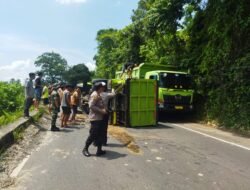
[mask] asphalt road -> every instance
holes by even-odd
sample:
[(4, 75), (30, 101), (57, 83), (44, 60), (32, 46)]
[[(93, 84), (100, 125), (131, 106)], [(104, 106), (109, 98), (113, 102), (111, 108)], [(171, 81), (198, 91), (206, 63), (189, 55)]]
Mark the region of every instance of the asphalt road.
[[(250, 190), (250, 140), (214, 129), (201, 127), (200, 125), (192, 123), (167, 123), (165, 122), (157, 127), (133, 129), (128, 129), (129, 133), (133, 135), (142, 152), (138, 155), (132, 153), (120, 143), (113, 138), (109, 138), (109, 146), (105, 148), (108, 153), (102, 157), (97, 157), (93, 156), (88, 158), (84, 157), (81, 152), (85, 140), (88, 134), (88, 127), (84, 126), (80, 126), (57, 133), (46, 132), (42, 144), (27, 158), (20, 164), (19, 169), (13, 176), (16, 177), (16, 184), (8, 189), (23, 190), (88, 190), (142, 190), (146, 189), (153, 190), (202, 190), (206, 189), (239, 190)], [(90, 152), (95, 154), (95, 149), (92, 145)]]

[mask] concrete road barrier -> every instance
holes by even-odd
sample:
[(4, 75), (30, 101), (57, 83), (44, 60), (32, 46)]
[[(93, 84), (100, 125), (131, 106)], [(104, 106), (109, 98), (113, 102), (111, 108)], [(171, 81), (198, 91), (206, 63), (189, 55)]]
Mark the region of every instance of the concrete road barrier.
[(31, 117), (29, 118), (20, 118), (16, 121), (8, 125), (1, 128), (0, 129), (0, 154), (4, 152), (7, 148), (15, 142), (16, 142), (18, 138), (20, 133), (26, 129), (30, 124), (39, 118), (43, 115), (44, 111), (43, 109), (40, 110), (31, 112)]

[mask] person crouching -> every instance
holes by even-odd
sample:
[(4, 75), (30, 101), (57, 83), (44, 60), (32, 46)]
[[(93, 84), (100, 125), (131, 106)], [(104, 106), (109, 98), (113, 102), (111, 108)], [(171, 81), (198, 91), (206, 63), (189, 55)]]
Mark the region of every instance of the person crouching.
[(103, 82), (99, 82), (95, 84), (95, 90), (91, 95), (89, 101), (89, 107), (90, 111), (89, 114), (89, 118), (91, 125), (90, 132), (89, 130), (89, 135), (86, 141), (85, 146), (82, 152), (87, 157), (91, 156), (88, 150), (89, 146), (94, 142), (97, 147), (97, 149), (96, 156), (100, 156), (106, 153), (106, 152), (102, 150), (103, 136), (102, 128), (103, 126), (103, 118), (107, 113), (102, 99), (100, 95), (105, 89), (106, 84)]

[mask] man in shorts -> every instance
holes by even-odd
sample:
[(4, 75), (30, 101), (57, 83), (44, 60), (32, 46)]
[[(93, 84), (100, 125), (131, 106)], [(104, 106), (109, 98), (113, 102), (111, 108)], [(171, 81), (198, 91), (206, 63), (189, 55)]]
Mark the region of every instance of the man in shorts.
[(80, 101), (81, 93), (81, 91), (79, 87), (76, 87), (71, 97), (72, 113), (70, 121), (74, 122), (75, 120), (76, 115), (77, 113), (77, 109), (79, 105)]
[(67, 124), (68, 121), (71, 113), (71, 107), (70, 98), (71, 100), (70, 95), (71, 97), (70, 93), (71, 93), (73, 88), (72, 87), (71, 85), (66, 85), (64, 90), (63, 93), (61, 104), (63, 113), (61, 114), (63, 114), (61, 120), (61, 127), (68, 127)]
[(43, 103), (45, 106), (49, 104), (49, 90), (46, 84), (45, 84), (42, 91), (42, 97)]
[(35, 79), (35, 107), (38, 111), (40, 101), (41, 99), (43, 87), (42, 89), (42, 73), (40, 72), (39, 71), (37, 75), (39, 76)]

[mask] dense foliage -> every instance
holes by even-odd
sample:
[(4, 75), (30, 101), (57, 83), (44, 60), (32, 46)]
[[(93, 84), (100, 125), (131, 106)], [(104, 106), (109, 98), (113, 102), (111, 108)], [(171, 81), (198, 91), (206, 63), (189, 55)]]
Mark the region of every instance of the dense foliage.
[(37, 58), (34, 64), (35, 64), (35, 66), (41, 67), (40, 73), (41, 72), (42, 72), (44, 76), (45, 81), (49, 83), (54, 83), (59, 82), (63, 80), (63, 75), (64, 75), (67, 68), (68, 67), (66, 59), (63, 58), (60, 54), (52, 52), (48, 52), (44, 53)]
[(66, 81), (68, 81), (70, 84), (75, 85), (79, 83), (81, 83), (85, 84), (89, 81), (91, 80), (91, 75), (89, 70), (88, 67), (83, 64), (78, 64), (69, 68), (66, 72), (64, 77)]
[(194, 76), (196, 86), (196, 90), (199, 95), (198, 101), (199, 105), (199, 110), (206, 119), (214, 120), (227, 127), (242, 129), (250, 129), (250, 19), (250, 4), (248, 0), (242, 0), (238, 1), (232, 0), (217, 1), (209, 0), (205, 1), (197, 0), (140, 0), (137, 9), (133, 11), (132, 19), (132, 23), (121, 30), (111, 29), (100, 30), (97, 35), (98, 51), (95, 57), (97, 68), (96, 76), (101, 77), (114, 77), (115, 71), (121, 69), (122, 65), (127, 62), (132, 62), (136, 63), (147, 62), (157, 64), (170, 64), (179, 66), (185, 69), (189, 69)]
[(62, 82), (66, 82), (71, 84), (74, 85), (78, 83), (82, 83), (84, 84), (90, 81), (91, 75), (91, 74), (88, 68), (87, 68), (85, 64), (79, 64), (72, 66), (68, 66), (67, 60), (60, 55), (60, 54), (52, 52), (46, 52), (39, 56), (38, 56), (35, 62), (35, 66), (40, 67), (40, 68), (39, 72), (43, 73), (43, 79), (46, 83), (51, 84)]
[(17, 117), (21, 116), (23, 108), (24, 102), (24, 89), (19, 81), (15, 81), (13, 80), (10, 82), (0, 82), (0, 125), (5, 124), (13, 120)]

